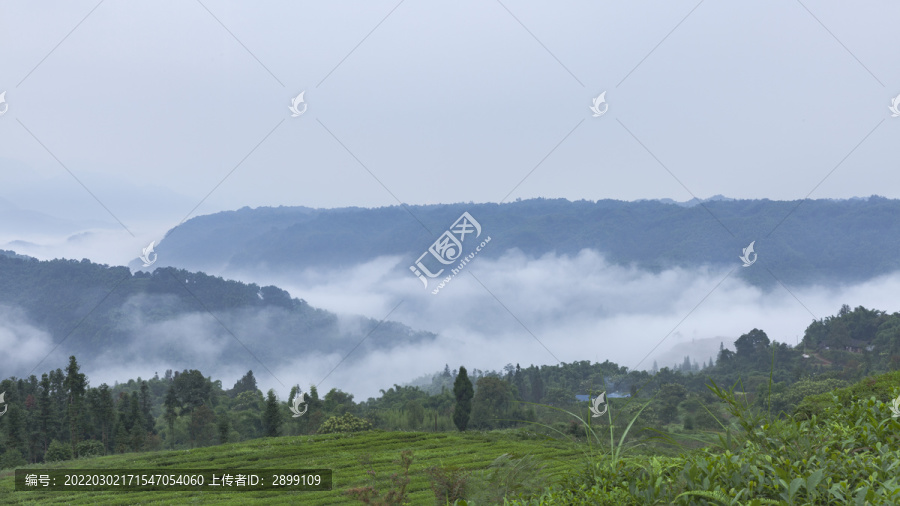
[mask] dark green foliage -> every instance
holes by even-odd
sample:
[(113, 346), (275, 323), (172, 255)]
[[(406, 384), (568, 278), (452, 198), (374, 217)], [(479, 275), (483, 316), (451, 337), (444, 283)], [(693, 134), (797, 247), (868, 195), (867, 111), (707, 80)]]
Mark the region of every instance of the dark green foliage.
[(104, 383), (97, 388), (90, 389), (87, 398), (95, 428), (99, 429), (101, 442), (104, 449), (104, 453), (109, 452), (110, 448), (109, 442), (111, 437), (111, 432), (115, 424), (116, 416), (112, 395), (108, 385)]
[(172, 385), (175, 395), (178, 408), (184, 413), (190, 413), (195, 409), (209, 401), (212, 386), (210, 380), (204, 377), (200, 371), (194, 370), (186, 370), (179, 374), (176, 372)]
[(517, 362), (513, 379), (513, 385), (514, 387), (513, 392), (516, 399), (520, 400), (524, 399), (527, 393), (525, 390), (525, 373), (521, 369), (520, 365)]
[(407, 420), (410, 427), (418, 428), (423, 423), (425, 414), (423, 403), (419, 400), (410, 400), (405, 404), (405, 408), (407, 416)]
[(240, 394), (247, 391), (258, 391), (257, 383), (252, 371), (251, 369), (240, 379), (236, 382), (232, 389), (228, 392), (231, 397), (236, 397)]
[(7, 451), (0, 455), (0, 469), (10, 469), (28, 464), (21, 452), (15, 448), (9, 448)]
[(282, 423), (281, 412), (274, 390), (270, 389), (267, 394), (265, 410), (263, 417), (263, 434), (267, 437), (275, 437), (279, 435), (279, 431)]
[(125, 423), (119, 423), (115, 435), (115, 453), (121, 454), (130, 451), (131, 442), (128, 437), (128, 433), (125, 427)]
[(530, 401), (537, 403), (542, 402), (544, 395), (544, 385), (540, 369), (536, 367), (530, 367), (528, 374), (531, 386), (531, 394)]
[(685, 387), (679, 384), (669, 383), (662, 385), (658, 396), (659, 404), (658, 418), (663, 424), (670, 423), (676, 420), (678, 415), (678, 406), (687, 397), (687, 391)]
[(75, 356), (69, 356), (69, 364), (66, 369), (66, 375), (64, 383), (68, 397), (67, 402), (71, 447), (73, 451), (77, 444), (81, 439), (81, 418), (83, 414), (84, 400), (87, 386), (87, 382), (85, 374), (79, 372), (80, 368), (76, 360)]
[(353, 395), (347, 393), (333, 387), (324, 397), (323, 409), (329, 413), (341, 415), (352, 410), (354, 405), (353, 400)]
[(128, 442), (130, 451), (139, 452), (145, 450), (146, 438), (147, 434), (142, 425), (135, 423), (129, 433)]
[[(828, 379), (818, 380), (806, 378), (788, 386), (784, 382), (772, 387), (774, 388), (771, 396), (771, 412), (777, 415), (783, 412), (789, 414), (794, 413), (797, 408), (805, 398), (822, 394), (829, 393), (846, 385), (846, 382), (838, 379)], [(758, 405), (763, 408), (763, 403), (759, 402)], [(825, 397), (830, 399), (830, 395)], [(764, 399), (759, 398), (760, 402)]]
[(462, 365), (454, 382), (454, 389), (453, 391), (456, 402), (453, 413), (453, 421), (459, 431), (465, 431), (468, 425), (472, 407), (472, 399), (474, 396), (474, 390), (471, 382), (468, 377), (467, 370)]
[(754, 328), (749, 332), (739, 337), (734, 343), (736, 353), (739, 358), (747, 358), (765, 352), (770, 343), (768, 336), (763, 331)]
[(205, 446), (215, 443), (215, 415), (211, 408), (204, 404), (193, 410), (190, 414), (189, 429), (188, 429), (191, 445)]
[(170, 386), (167, 391), (164, 403), (165, 409), (164, 418), (169, 428), (169, 438), (172, 443), (174, 443), (174, 424), (177, 419), (178, 415), (179, 402), (174, 388)]
[(693, 418), (695, 428), (701, 430), (715, 430), (722, 429), (717, 420), (720, 419), (718, 408), (718, 404), (709, 403), (701, 406), (695, 413), (691, 415)]
[(228, 414), (219, 416), (219, 420), (217, 428), (219, 439), (219, 444), (224, 444), (228, 442), (229, 435), (231, 428), (230, 421), (227, 415)]
[(848, 402), (852, 399), (867, 399), (871, 397), (884, 401), (888, 400), (893, 397), (892, 390), (900, 384), (900, 370), (880, 375), (873, 378), (866, 378), (849, 387), (839, 388), (832, 391), (806, 397), (797, 405), (794, 415), (798, 420), (809, 420), (814, 415), (821, 416), (826, 410), (834, 405), (833, 396), (837, 396), (839, 402)]
[(76, 448), (76, 453), (79, 458), (87, 458), (97, 456), (102, 456), (106, 454), (106, 451), (102, 442), (92, 439), (79, 442)]
[(48, 448), (44, 456), (44, 462), (55, 462), (69, 460), (73, 459), (73, 452), (71, 446), (54, 439), (50, 443)]
[(477, 384), (478, 388), (473, 398), (471, 424), (474, 428), (486, 429), (509, 426), (509, 421), (504, 419), (511, 417), (511, 409), (512, 396), (509, 383), (496, 377), (482, 377)]
[(367, 420), (355, 416), (349, 413), (339, 416), (333, 416), (325, 421), (317, 431), (322, 434), (367, 431), (372, 429), (371, 423)]
[(139, 399), (140, 415), (140, 422), (146, 432), (152, 431), (155, 423), (151, 410), (152, 410), (152, 404), (149, 387), (146, 381), (142, 381), (141, 384)]

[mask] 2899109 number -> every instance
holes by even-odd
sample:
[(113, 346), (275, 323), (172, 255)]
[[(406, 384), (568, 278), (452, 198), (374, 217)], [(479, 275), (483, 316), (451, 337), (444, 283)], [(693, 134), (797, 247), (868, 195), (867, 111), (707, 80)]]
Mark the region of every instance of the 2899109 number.
[(278, 486), (316, 486), (322, 483), (322, 476), (317, 474), (309, 475), (279, 475), (272, 475), (273, 485)]

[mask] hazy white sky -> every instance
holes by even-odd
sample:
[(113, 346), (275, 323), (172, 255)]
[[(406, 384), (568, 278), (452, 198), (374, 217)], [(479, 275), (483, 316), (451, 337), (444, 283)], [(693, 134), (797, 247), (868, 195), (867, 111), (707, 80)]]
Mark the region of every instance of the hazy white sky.
[[(705, 198), (719, 193), (734, 198), (795, 199), (854, 196), (900, 197), (895, 154), (900, 118), (892, 118), (888, 107), (900, 91), (900, 68), (897, 64), (899, 4), (889, 1), (858, 3), (810, 1), (735, 3), (708, 1), (638, 3), (499, 1), (463, 1), (444, 4), (414, 1), (328, 2), (131, 2), (93, 1), (42, 2), (0, 1), (0, 87), (9, 109), (0, 119), (0, 196), (22, 207), (59, 216), (115, 222), (114, 215), (139, 236), (149, 222), (175, 226), (202, 201), (194, 214), (261, 205), (372, 206), (549, 197), (574, 199)], [(591, 100), (605, 90), (609, 110), (602, 117), (592, 117)], [(302, 90), (308, 110), (294, 119), (287, 107)]]

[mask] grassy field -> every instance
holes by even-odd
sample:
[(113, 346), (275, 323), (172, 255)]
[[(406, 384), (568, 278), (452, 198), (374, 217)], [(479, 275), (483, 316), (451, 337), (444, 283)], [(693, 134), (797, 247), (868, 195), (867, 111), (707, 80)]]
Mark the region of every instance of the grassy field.
[(192, 492), (188, 491), (118, 492), (14, 491), (13, 470), (0, 471), (0, 504), (88, 504), (95, 505), (118, 504), (245, 504), (249, 503), (323, 505), (328, 504), (361, 504), (342, 494), (347, 488), (364, 486), (370, 483), (366, 470), (357, 458), (370, 453), (376, 474), (376, 489), (388, 489), (390, 475), (402, 471), (397, 462), (402, 450), (412, 450), (414, 458), (410, 471), (409, 495), (412, 504), (434, 504), (434, 496), (425, 469), (432, 466), (484, 469), (500, 455), (509, 454), (517, 458), (532, 455), (546, 464), (544, 473), (556, 478), (565, 470), (581, 464), (584, 453), (571, 442), (550, 440), (521, 431), (423, 433), (370, 431), (361, 433), (268, 438), (191, 450), (136, 453), (76, 460), (49, 465), (27, 466), (20, 468), (93, 468), (120, 471), (131, 469), (272, 469), (329, 468), (333, 470), (333, 490), (312, 492)]

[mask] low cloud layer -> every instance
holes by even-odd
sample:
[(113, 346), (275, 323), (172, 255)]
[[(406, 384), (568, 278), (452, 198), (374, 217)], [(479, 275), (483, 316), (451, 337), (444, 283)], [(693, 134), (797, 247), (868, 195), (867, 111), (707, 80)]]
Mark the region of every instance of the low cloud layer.
[[(49, 333), (42, 330), (32, 322), (22, 310), (0, 304), (0, 351), (3, 357), (0, 363), (0, 380), (13, 375), (20, 377), (28, 375), (12, 371), (30, 371), (42, 361), (53, 349), (53, 340)], [(44, 370), (39, 370), (38, 375)]]
[[(351, 356), (330, 375), (325, 385), (351, 391), (361, 397), (376, 395), (379, 389), (439, 370), (444, 366), (500, 370), (506, 363), (529, 365), (588, 360), (601, 362), (608, 359), (630, 369), (650, 369), (655, 359), (660, 367), (680, 364), (687, 353), (699, 363), (716, 357), (720, 343), (733, 350), (733, 340), (755, 327), (764, 330), (772, 340), (795, 345), (813, 319), (834, 315), (844, 303), (892, 312), (897, 310), (895, 294), (900, 287), (900, 272), (851, 286), (777, 286), (768, 291), (747, 284), (737, 277), (739, 264), (733, 270), (702, 267), (694, 269), (673, 269), (658, 273), (608, 264), (600, 254), (586, 250), (574, 257), (549, 255), (533, 259), (511, 250), (497, 260), (477, 259), (435, 296), (428, 290), (395, 258), (383, 258), (342, 271), (299, 271), (292, 273), (223, 273), (226, 277), (277, 285), (315, 306), (341, 313), (362, 314), (379, 320), (385, 317), (440, 336), (431, 346), (398, 348), (376, 356)], [(764, 258), (751, 268), (764, 268)]]
[[(270, 311), (229, 315), (218, 321), (205, 313), (190, 313), (161, 323), (149, 317), (153, 307), (167, 302), (140, 296), (130, 300), (121, 323), (135, 337), (128, 346), (98, 351), (93, 357), (78, 357), (93, 385), (163, 374), (166, 369), (196, 368), (229, 388), (248, 370), (253, 370), (263, 391), (272, 388), (284, 399), (292, 385), (317, 384), (321, 394), (334, 387), (352, 393), (358, 401), (379, 395), (379, 391), (440, 370), (445, 366), (500, 370), (505, 364), (538, 365), (587, 360), (593, 362), (610, 360), (630, 369), (650, 369), (655, 361), (662, 367), (681, 363), (685, 354), (700, 363), (715, 357), (721, 344), (733, 349), (733, 340), (755, 327), (764, 330), (771, 339), (794, 346), (812, 320), (835, 314), (843, 303), (894, 312), (900, 281), (900, 272), (851, 286), (776, 287), (768, 291), (744, 283), (736, 276), (743, 267), (674, 269), (657, 273), (607, 263), (601, 254), (586, 250), (575, 256), (547, 255), (534, 259), (512, 250), (496, 260), (477, 258), (436, 295), (425, 289), (398, 258), (382, 258), (341, 271), (301, 270), (294, 272), (222, 272), (213, 274), (263, 285), (274, 284), (318, 307), (339, 313), (339, 328), (355, 336), (330, 352), (297, 342), (292, 336), (276, 334), (278, 315)], [(28, 371), (54, 347), (50, 337), (13, 308), (0, 308), (0, 344), (6, 351), (5, 370)], [(438, 334), (436, 341), (402, 345), (376, 342), (366, 336), (353, 316), (361, 314), (379, 321), (384, 318)], [(34, 373), (65, 366), (67, 354), (65, 342)], [(221, 360), (226, 349), (239, 350), (239, 362)], [(763, 258), (751, 268), (764, 268)]]

